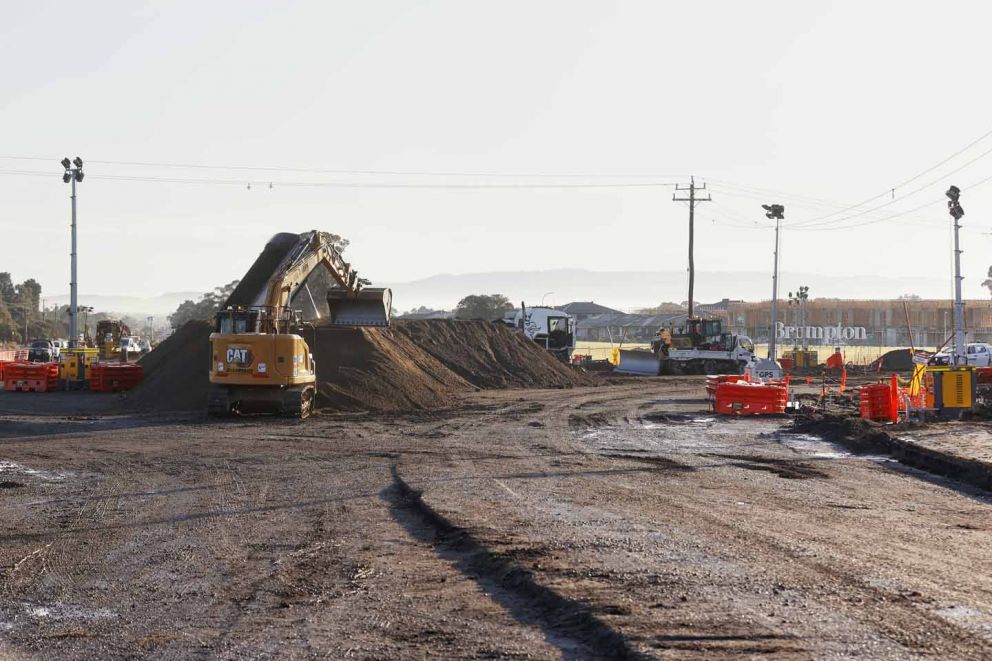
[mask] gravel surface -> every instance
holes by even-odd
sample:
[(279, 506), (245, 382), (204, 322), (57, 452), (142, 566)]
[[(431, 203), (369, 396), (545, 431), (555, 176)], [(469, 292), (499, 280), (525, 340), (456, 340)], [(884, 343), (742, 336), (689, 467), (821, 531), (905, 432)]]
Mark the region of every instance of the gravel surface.
[[(593, 389), (485, 391), (463, 395), (451, 409), (411, 414), (323, 414), (302, 422), (263, 418), (213, 421), (198, 413), (171, 415), (84, 414), (80, 396), (0, 396), (0, 655), (10, 658), (550, 658), (681, 658), (685, 656), (803, 658), (989, 658), (992, 654), (992, 513), (989, 500), (967, 488), (879, 457), (853, 455), (816, 437), (784, 433), (787, 419), (717, 419), (706, 412), (700, 377), (619, 381)], [(44, 400), (48, 415), (32, 411)]]

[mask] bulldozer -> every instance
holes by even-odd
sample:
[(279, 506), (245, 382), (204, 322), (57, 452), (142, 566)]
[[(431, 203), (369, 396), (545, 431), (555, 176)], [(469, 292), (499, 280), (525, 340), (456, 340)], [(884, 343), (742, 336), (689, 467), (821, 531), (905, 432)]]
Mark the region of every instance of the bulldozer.
[(111, 360), (121, 357), (120, 341), (122, 337), (131, 336), (130, 328), (121, 320), (105, 319), (97, 322), (96, 327), (96, 335), (95, 339), (101, 360)]
[(654, 375), (709, 374), (742, 374), (747, 366), (754, 361), (754, 346), (749, 337), (724, 332), (720, 319), (687, 318), (679, 327), (658, 329), (658, 338), (651, 343), (651, 350), (620, 350), (617, 371), (622, 373)]
[(272, 238), (216, 315), (214, 331), (210, 334), (211, 356), (207, 409), (209, 414), (217, 416), (252, 413), (270, 413), (306, 418), (312, 413), (316, 394), (317, 367), (302, 332), (306, 324), (301, 309), (293, 307), (296, 295), (306, 293), (304, 301), (318, 316), (321, 308), (314, 299), (307, 282), (309, 276), (323, 266), (330, 275), (334, 285), (326, 291), (327, 317), (331, 324), (341, 326), (389, 326), (392, 292), (387, 288), (372, 288), (343, 258), (333, 235), (314, 230), (303, 234), (279, 233)]

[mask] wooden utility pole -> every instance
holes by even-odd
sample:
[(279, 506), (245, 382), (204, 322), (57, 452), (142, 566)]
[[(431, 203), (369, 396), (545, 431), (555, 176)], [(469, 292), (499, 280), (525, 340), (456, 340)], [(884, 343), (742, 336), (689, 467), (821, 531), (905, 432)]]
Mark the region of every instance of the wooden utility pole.
[(676, 191), (689, 191), (689, 198), (679, 198), (673, 193), (673, 201), (689, 203), (688, 261), (689, 276), (688, 283), (688, 310), (687, 315), (690, 319), (694, 317), (694, 214), (695, 205), (702, 202), (711, 201), (711, 197), (708, 193), (705, 199), (696, 197), (696, 190), (706, 190), (706, 183), (697, 188), (694, 183), (694, 177), (691, 177), (689, 186), (687, 187), (676, 185)]

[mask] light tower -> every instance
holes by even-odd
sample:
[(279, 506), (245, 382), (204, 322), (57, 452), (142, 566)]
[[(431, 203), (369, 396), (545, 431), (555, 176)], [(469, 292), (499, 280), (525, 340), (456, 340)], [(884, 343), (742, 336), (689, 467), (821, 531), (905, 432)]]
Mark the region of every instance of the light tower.
[(77, 267), (77, 234), (76, 211), (76, 183), (83, 181), (84, 175), (82, 170), (83, 162), (81, 158), (77, 156), (71, 162), (66, 156), (60, 163), (64, 167), (63, 182), (71, 184), (71, 271), (70, 294), (69, 347), (78, 347), (78, 290)]
[(945, 194), (948, 198), (948, 211), (954, 222), (954, 266), (955, 272), (954, 339), (955, 348), (953, 356), (953, 363), (957, 365), (965, 363), (965, 350), (964, 305), (962, 297), (962, 282), (960, 258), (961, 252), (959, 241), (960, 220), (965, 213), (959, 202), (960, 190), (957, 186), (951, 185)]

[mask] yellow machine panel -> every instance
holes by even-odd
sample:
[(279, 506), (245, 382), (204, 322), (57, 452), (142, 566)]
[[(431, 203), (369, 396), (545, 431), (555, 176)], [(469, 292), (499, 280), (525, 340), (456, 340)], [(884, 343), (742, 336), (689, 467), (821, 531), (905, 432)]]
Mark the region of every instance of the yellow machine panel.
[(942, 374), (942, 401), (943, 407), (960, 408), (971, 408), (973, 403), (971, 381), (973, 377), (972, 371), (956, 370)]
[(302, 337), (294, 334), (228, 334), (212, 333), (210, 338), (212, 347), (210, 377), (212, 383), (231, 385), (262, 385), (281, 386), (311, 383), (315, 380), (314, 365), (307, 346)]
[(59, 366), (59, 380), (78, 381), (83, 381), (88, 378), (91, 365), (98, 360), (98, 349), (77, 347), (79, 348), (68, 348), (62, 349)]
[(924, 378), (927, 389), (927, 407), (940, 410), (942, 416), (957, 416), (964, 411), (969, 410), (973, 407), (977, 382), (974, 366), (928, 366)]

